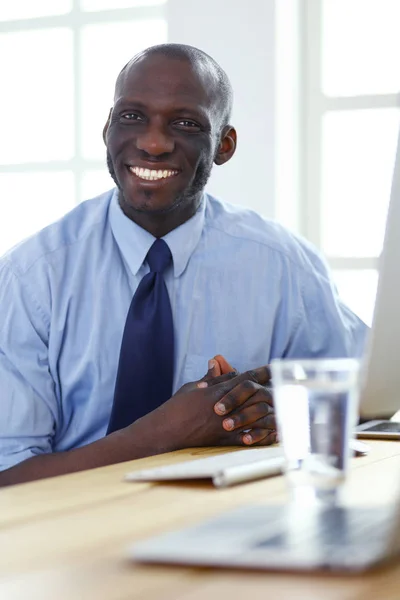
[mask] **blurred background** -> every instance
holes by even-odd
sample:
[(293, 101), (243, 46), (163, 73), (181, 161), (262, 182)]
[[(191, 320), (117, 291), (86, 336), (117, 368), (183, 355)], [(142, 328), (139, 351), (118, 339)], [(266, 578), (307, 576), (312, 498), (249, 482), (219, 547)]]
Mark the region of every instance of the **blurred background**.
[(238, 152), (229, 164), (215, 169), (207, 189), (225, 200), (253, 208), (269, 218), (277, 219), (318, 246), (330, 262), (341, 296), (355, 312), (370, 324), (376, 291), (378, 259), (382, 245), (399, 122), (400, 59), (400, 0), (14, 0), (0, 3), (0, 253), (69, 211), (74, 205), (114, 186), (105, 167), (105, 153), (101, 133), (112, 103), (114, 82), (122, 66), (137, 52), (150, 45), (170, 41), (195, 45), (212, 55), (228, 73), (235, 91), (234, 123), (239, 136)]

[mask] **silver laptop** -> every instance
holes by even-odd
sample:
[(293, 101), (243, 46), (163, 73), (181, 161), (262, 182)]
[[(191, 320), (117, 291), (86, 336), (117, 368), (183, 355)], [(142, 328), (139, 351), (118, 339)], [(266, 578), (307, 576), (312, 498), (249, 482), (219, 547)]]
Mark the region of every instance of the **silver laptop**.
[[(400, 556), (400, 488), (398, 501), (391, 506), (365, 508), (335, 507), (306, 508), (293, 504), (274, 506), (245, 506), (198, 525), (162, 535), (135, 545), (131, 551), (131, 556), (138, 561), (274, 570), (316, 570), (363, 571)], [(383, 253), (381, 257), (379, 282), (373, 322), (364, 364), (361, 399), (361, 414), (365, 416), (390, 416), (400, 409), (400, 320), (399, 316), (400, 290), (398, 275), (400, 268), (400, 142), (397, 151)]]
[(372, 329), (369, 336), (364, 364), (360, 406), (361, 416), (369, 418), (378, 417), (392, 417), (400, 408), (400, 320), (399, 316), (400, 304), (400, 286), (399, 282), (400, 266), (400, 136), (399, 136), (392, 184), (391, 197), (386, 224), (385, 240), (379, 266), (379, 280), (374, 313)]
[(140, 542), (131, 548), (130, 553), (133, 559), (140, 562), (179, 564), (233, 568), (246, 568), (278, 571), (289, 570), (318, 570), (358, 572), (370, 569), (399, 557), (400, 553), (400, 498), (399, 506), (362, 508), (339, 507), (307, 509), (300, 505), (247, 505), (191, 527), (161, 535), (146, 541)]

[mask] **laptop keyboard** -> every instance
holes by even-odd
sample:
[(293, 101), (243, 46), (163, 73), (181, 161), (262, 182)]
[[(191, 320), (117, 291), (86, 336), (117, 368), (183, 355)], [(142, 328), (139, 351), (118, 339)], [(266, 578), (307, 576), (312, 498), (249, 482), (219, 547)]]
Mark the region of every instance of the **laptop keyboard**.
[(327, 547), (359, 546), (364, 543), (369, 544), (380, 541), (388, 535), (390, 523), (388, 511), (377, 508), (351, 508), (335, 507), (312, 511), (308, 510), (302, 511), (297, 507), (295, 511), (282, 507), (280, 518), (281, 522), (281, 531), (257, 542), (253, 547), (256, 548), (271, 547), (271, 546), (284, 548), (291, 547), (306, 547), (310, 545), (315, 545)]
[(376, 425), (369, 427), (366, 431), (366, 432), (370, 431), (373, 432), (381, 432), (400, 433), (400, 423), (398, 422), (384, 421), (386, 422), (376, 424)]

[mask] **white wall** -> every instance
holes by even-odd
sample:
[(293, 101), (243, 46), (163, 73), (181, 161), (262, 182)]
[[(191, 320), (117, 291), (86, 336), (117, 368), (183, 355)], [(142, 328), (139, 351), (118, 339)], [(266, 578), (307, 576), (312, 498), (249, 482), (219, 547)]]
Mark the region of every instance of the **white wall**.
[(215, 168), (207, 189), (227, 201), (249, 206), (269, 217), (275, 216), (275, 114), (275, 0), (169, 0), (167, 10), (169, 41), (197, 46), (215, 58), (228, 74), (234, 88), (235, 98), (232, 123), (238, 130), (238, 146), (237, 153), (230, 162), (223, 166)]

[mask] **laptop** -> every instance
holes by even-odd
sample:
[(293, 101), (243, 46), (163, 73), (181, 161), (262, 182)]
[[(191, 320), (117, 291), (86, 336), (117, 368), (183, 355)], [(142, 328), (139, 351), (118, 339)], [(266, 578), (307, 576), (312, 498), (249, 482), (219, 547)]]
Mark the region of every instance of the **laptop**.
[[(370, 569), (400, 556), (400, 486), (397, 503), (378, 507), (353, 507), (337, 506), (305, 507), (294, 503), (276, 506), (266, 505), (244, 506), (202, 523), (140, 542), (131, 549), (131, 556), (137, 561), (269, 570), (320, 570), (358, 572)], [(379, 282), (372, 329), (369, 339), (362, 372), (360, 411), (363, 416), (392, 415), (400, 408), (400, 367), (398, 363), (400, 352), (400, 286), (397, 281), (400, 268), (400, 141), (399, 137), (383, 251), (381, 256)]]
[(317, 507), (305, 510), (304, 506), (292, 504), (282, 505), (246, 505), (194, 526), (171, 532), (135, 544), (130, 550), (130, 557), (139, 562), (254, 569), (278, 571), (321, 571), (362, 572), (400, 557), (400, 498), (399, 506), (362, 508), (358, 507)]
[(399, 136), (391, 192), (391, 196), (387, 218), (384, 244), (379, 266), (379, 280), (375, 305), (372, 328), (368, 339), (365, 359), (363, 364), (360, 403), (360, 413), (363, 418), (370, 418), (378, 417), (385, 418), (392, 417), (400, 408), (400, 370), (399, 366), (400, 344), (400, 320), (399, 316), (400, 300), (400, 287), (398, 283), (400, 271), (400, 134)]

